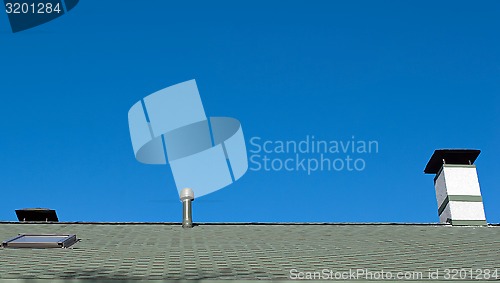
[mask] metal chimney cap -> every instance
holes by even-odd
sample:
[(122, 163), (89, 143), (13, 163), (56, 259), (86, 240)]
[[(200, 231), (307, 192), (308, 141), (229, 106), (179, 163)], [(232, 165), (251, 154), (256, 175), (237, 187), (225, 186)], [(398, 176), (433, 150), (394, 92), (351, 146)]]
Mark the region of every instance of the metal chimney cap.
[(192, 189), (190, 188), (185, 188), (181, 190), (180, 195), (180, 200), (182, 201), (187, 199), (188, 200), (193, 200), (194, 198), (194, 193)]
[(444, 161), (447, 164), (462, 164), (466, 165), (474, 163), (480, 153), (480, 150), (474, 149), (439, 149), (435, 150), (424, 170), (424, 173), (429, 174), (437, 174), (442, 166)]

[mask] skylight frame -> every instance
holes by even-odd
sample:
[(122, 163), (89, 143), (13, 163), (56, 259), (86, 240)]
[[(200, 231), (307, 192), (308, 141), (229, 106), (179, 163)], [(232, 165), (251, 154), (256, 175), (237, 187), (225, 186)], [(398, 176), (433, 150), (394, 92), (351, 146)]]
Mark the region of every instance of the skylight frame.
[[(19, 235), (10, 239), (6, 241), (2, 242), (2, 247), (5, 248), (67, 248), (73, 245), (78, 241), (75, 234), (19, 234)], [(23, 239), (29, 239), (30, 237), (35, 238), (39, 237), (41, 240), (45, 237), (48, 241), (25, 241), (27, 240), (21, 241)], [(47, 238), (61, 238), (56, 241), (54, 239), (50, 240)]]

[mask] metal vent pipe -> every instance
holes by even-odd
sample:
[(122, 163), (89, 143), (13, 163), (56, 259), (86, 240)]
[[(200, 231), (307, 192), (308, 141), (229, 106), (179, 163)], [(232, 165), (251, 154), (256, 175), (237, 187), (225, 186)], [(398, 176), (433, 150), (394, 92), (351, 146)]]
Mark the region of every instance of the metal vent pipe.
[(194, 193), (192, 189), (188, 188), (184, 188), (181, 192), (180, 195), (180, 199), (183, 204), (183, 216), (182, 227), (185, 228), (191, 228), (193, 227), (192, 216), (192, 202), (194, 199)]

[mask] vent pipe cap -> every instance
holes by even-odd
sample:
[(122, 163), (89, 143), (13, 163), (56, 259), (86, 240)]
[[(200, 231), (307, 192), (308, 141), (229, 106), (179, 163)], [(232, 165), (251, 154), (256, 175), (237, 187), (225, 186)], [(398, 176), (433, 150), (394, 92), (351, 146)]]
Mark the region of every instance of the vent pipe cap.
[(181, 190), (180, 195), (180, 199), (181, 201), (186, 200), (194, 200), (194, 193), (192, 189), (190, 188), (185, 188)]

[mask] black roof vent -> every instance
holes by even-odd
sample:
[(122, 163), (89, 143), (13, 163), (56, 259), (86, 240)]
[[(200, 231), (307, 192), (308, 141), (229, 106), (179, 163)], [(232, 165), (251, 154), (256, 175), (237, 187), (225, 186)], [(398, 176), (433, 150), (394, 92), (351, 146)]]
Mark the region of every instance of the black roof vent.
[(27, 208), (23, 209), (15, 210), (18, 220), (22, 222), (58, 222), (58, 218), (55, 210), (44, 208)]

